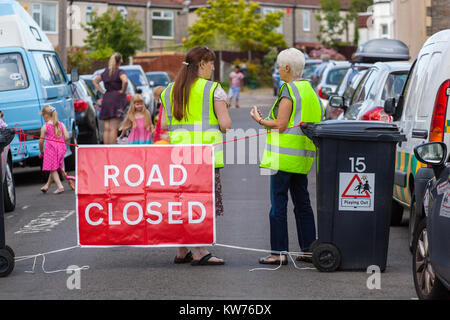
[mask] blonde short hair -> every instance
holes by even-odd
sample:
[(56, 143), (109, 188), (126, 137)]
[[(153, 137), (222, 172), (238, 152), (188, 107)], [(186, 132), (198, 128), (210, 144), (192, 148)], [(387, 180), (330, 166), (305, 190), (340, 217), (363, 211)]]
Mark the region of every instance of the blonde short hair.
[(296, 77), (300, 77), (303, 73), (305, 64), (305, 57), (303, 53), (299, 50), (295, 48), (290, 48), (282, 51), (278, 54), (277, 61), (280, 66), (284, 66), (289, 65), (291, 75)]

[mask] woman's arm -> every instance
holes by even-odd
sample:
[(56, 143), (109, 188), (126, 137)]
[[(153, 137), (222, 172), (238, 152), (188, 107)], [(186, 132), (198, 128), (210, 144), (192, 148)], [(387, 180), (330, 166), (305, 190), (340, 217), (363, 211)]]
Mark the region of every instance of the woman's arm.
[(44, 152), (44, 141), (46, 133), (46, 126), (44, 125), (41, 129), (39, 144), (40, 152), (42, 155)]
[(122, 94), (124, 94), (126, 91), (128, 83), (128, 79), (124, 71), (120, 76), (120, 78), (122, 82), (122, 88), (119, 92)]
[(274, 129), (283, 130), (287, 128), (292, 111), (292, 101), (287, 98), (282, 98), (279, 104), (278, 115), (276, 120), (264, 120), (256, 106), (252, 108), (250, 114), (253, 119), (261, 125), (262, 125), (269, 129)]
[(228, 131), (232, 126), (232, 122), (228, 112), (227, 105), (225, 101), (221, 100), (215, 100), (214, 103), (214, 111), (218, 119), (219, 124), (221, 132), (225, 133), (227, 129)]
[(99, 84), (102, 80), (101, 79), (101, 75), (97, 75), (93, 80), (93, 84), (95, 88), (96, 88), (98, 92), (102, 93), (103, 96), (105, 93), (105, 92), (101, 87)]
[[(63, 123), (62, 124), (64, 137), (65, 141), (68, 141), (70, 138), (70, 136), (67, 130), (67, 129)], [(75, 134), (75, 132), (71, 133), (74, 134)]]

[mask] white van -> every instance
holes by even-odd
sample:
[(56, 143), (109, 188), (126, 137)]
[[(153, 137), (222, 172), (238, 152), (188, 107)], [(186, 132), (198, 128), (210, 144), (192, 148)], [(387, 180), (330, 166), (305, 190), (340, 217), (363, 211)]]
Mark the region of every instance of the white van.
[(397, 102), (392, 98), (385, 101), (385, 111), (393, 116), (394, 120), (406, 136), (407, 141), (400, 143), (397, 147), (397, 154), (394, 189), (393, 196), (394, 198), (391, 225), (397, 225), (401, 223), (404, 207), (410, 208), (409, 230), (410, 234), (410, 248), (412, 244), (412, 236), (424, 214), (423, 207), (423, 198), (427, 182), (434, 177), (433, 170), (418, 162), (414, 154), (414, 147), (425, 142), (434, 141), (443, 141), (450, 147), (450, 111), (448, 107), (450, 91), (450, 30), (445, 30), (435, 34), (426, 41), (419, 53), (417, 58), (412, 67), (404, 86), (403, 91)]

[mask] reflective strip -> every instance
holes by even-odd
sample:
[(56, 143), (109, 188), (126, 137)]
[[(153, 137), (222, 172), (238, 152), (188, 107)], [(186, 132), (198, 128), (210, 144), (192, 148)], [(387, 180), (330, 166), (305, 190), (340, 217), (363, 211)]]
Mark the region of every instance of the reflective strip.
[(214, 152), (218, 152), (223, 151), (223, 144), (217, 144), (213, 145)]
[(172, 112), (171, 99), (173, 82), (171, 83), (170, 83), (166, 90), (165, 97), (164, 96), (166, 111), (166, 113), (169, 121), (168, 122), (169, 128), (172, 121)]
[(289, 85), (289, 86), (291, 89), (296, 103), (296, 107), (294, 117), (294, 126), (296, 126), (300, 124), (301, 122), (301, 97), (298, 88), (294, 83), (295, 82), (291, 82)]
[(280, 133), (286, 134), (290, 134), (295, 135), (304, 136), (304, 134), (300, 127), (301, 126), (298, 126), (294, 127), (288, 128), (284, 130), (280, 130)]
[(309, 150), (304, 150), (294, 149), (276, 146), (274, 145), (266, 144), (266, 150), (269, 152), (278, 153), (278, 154), (295, 156), (310, 157), (314, 157), (316, 153), (315, 151)]

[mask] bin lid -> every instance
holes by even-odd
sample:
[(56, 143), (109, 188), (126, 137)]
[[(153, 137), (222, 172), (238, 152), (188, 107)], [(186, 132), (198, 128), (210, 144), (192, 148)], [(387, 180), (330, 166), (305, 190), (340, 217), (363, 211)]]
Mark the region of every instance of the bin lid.
[(307, 123), (302, 124), (301, 128), (305, 135), (315, 142), (316, 138), (328, 138), (342, 140), (368, 141), (395, 142), (406, 141), (405, 135), (401, 133), (397, 125), (378, 121), (360, 121), (338, 120), (329, 120), (319, 124)]
[(15, 131), (12, 129), (11, 129), (4, 128), (0, 129), (0, 153), (2, 152), (5, 147), (11, 143), (14, 138), (15, 134)]
[(373, 39), (366, 42), (360, 45), (357, 50), (355, 54), (355, 61), (362, 62), (373, 63), (377, 62), (394, 61), (408, 61), (410, 58), (409, 49), (407, 45), (399, 40), (383, 38), (378, 39)]

